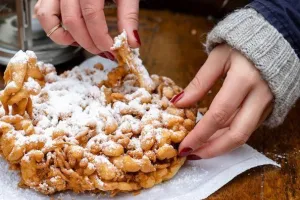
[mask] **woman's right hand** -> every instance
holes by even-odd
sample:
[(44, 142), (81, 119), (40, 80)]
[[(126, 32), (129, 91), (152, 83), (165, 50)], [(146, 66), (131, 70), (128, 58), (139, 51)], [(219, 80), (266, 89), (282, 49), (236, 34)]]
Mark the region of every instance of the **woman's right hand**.
[[(113, 39), (109, 34), (104, 12), (105, 0), (54, 0), (50, 1), (44, 0), (39, 0), (35, 6), (35, 13), (42, 26), (46, 33), (48, 33), (55, 30), (49, 37), (58, 44), (63, 45), (81, 46), (92, 54), (95, 54), (114, 60), (114, 56), (110, 49), (113, 44)], [(138, 24), (139, 0), (116, 0), (118, 11), (118, 28), (120, 33), (125, 29), (127, 33), (130, 46), (134, 48), (138, 47), (141, 45), (138, 33)], [(52, 29), (62, 23), (65, 28), (60, 27), (57, 29)]]

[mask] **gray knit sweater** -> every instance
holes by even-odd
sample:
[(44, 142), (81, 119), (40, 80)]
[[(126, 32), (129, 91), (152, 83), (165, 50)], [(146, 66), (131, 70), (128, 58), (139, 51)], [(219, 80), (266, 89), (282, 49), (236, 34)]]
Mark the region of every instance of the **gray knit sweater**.
[(270, 127), (274, 127), (282, 123), (288, 112), (300, 95), (300, 61), (292, 47), (276, 29), (258, 13), (254, 9), (249, 8), (239, 10), (228, 16), (215, 27), (209, 34), (207, 38), (206, 46), (208, 54), (216, 45), (225, 42), (245, 55), (249, 59), (250, 59), (261, 73), (262, 77), (267, 81), (275, 97), (274, 104), (274, 108), (270, 117), (266, 120), (265, 124)]

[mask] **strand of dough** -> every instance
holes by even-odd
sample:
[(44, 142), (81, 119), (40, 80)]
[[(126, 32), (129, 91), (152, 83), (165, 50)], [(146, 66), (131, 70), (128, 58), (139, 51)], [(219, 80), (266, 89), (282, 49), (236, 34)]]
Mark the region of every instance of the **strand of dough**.
[(137, 76), (140, 87), (142, 87), (146, 89), (146, 90), (150, 92), (154, 90), (155, 86), (148, 72), (145, 67), (142, 63), (142, 61), (139, 57), (139, 49), (133, 49), (129, 47), (127, 38), (127, 34), (124, 30), (120, 35), (114, 38), (114, 45), (111, 49), (116, 51), (118, 55), (117, 60), (118, 58), (119, 65), (122, 65), (127, 64), (127, 67), (128, 65), (130, 71)]
[(25, 114), (25, 110), (31, 118), (32, 114), (32, 103), (30, 95), (36, 95), (40, 92), (41, 88), (44, 84), (44, 77), (37, 65), (37, 59), (35, 55), (32, 51), (28, 51), (24, 52), (20, 50), (10, 61), (4, 73), (5, 88), (0, 94), (0, 100), (5, 110), (6, 115), (10, 113), (9, 106), (11, 106), (13, 115), (19, 114), (21, 116)]

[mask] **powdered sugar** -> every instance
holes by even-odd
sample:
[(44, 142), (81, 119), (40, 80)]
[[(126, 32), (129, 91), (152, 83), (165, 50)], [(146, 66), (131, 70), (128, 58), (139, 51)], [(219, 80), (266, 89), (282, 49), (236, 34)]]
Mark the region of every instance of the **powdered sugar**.
[(37, 57), (35, 53), (32, 51), (28, 50), (27, 49), (26, 54), (31, 58), (37, 59)]
[[(132, 71), (123, 71), (128, 70), (127, 66), (121, 66), (116, 70), (111, 71), (105, 67), (88, 65), (77, 67), (58, 76), (53, 66), (39, 62), (38, 67), (45, 76), (45, 84), (42, 89), (33, 78), (28, 78), (24, 84), (24, 88), (31, 94), (40, 93), (31, 97), (33, 110), (32, 117), (28, 115), (20, 116), (21, 123), (28, 123), (29, 129), (21, 130), (15, 126), (12, 131), (5, 133), (5, 137), (16, 147), (12, 151), (18, 150), (19, 156), (16, 162), (22, 161), (21, 166), (23, 170), (37, 159), (41, 168), (47, 167), (51, 169), (55, 168), (62, 156), (70, 165), (66, 165), (66, 169), (60, 170), (68, 176), (73, 174), (74, 162), (80, 162), (80, 167), (88, 169), (83, 173), (100, 173), (103, 168), (109, 169), (110, 174), (116, 173), (116, 179), (126, 177), (122, 168), (127, 166), (121, 159), (133, 157), (135, 163), (139, 163), (141, 167), (147, 165), (142, 158), (149, 160), (159, 147), (155, 144), (155, 138), (160, 142), (162, 128), (166, 128), (161, 122), (164, 117), (166, 107), (164, 103), (157, 104), (161, 99), (161, 95), (152, 94), (154, 90), (139, 87), (139, 75)], [(54, 173), (54, 177), (48, 179), (43, 179), (33, 186), (29, 184), (31, 180), (23, 176), (25, 184), (43, 193), (56, 192), (59, 188), (54, 187), (59, 181)], [(146, 71), (138, 57), (138, 50), (131, 51), (137, 68)], [(35, 56), (30, 52), (27, 56), (31, 60)], [(104, 183), (100, 179), (97, 188), (101, 190), (98, 186)], [(102, 175), (95, 178), (106, 180)], [(142, 155), (147, 148), (148, 154)], [(144, 79), (150, 78), (148, 73)], [(47, 160), (42, 154), (47, 154)], [(121, 158), (114, 159), (117, 155)], [(174, 147), (170, 144), (169, 149)], [(177, 125), (184, 127), (181, 123)], [(168, 115), (168, 119), (173, 118)]]
[(139, 49), (130, 49), (128, 45), (127, 36), (126, 32), (124, 29), (123, 31), (119, 36), (115, 37), (113, 47), (110, 49), (114, 50), (118, 50), (120, 48), (124, 48), (128, 53), (129, 54), (127, 58), (123, 58), (124, 60), (132, 71), (135, 71), (135, 74), (139, 76), (138, 77), (141, 87), (143, 87), (150, 91), (154, 89), (154, 84), (151, 78), (150, 77), (148, 72), (143, 64), (141, 59), (139, 58), (140, 54), (139, 53)]
[(141, 143), (139, 139), (137, 138), (132, 138), (129, 144), (129, 148), (130, 147), (136, 150), (140, 150), (141, 152)]
[(127, 40), (127, 34), (125, 30), (123, 30), (123, 32), (121, 34), (114, 38), (114, 44), (112, 48), (110, 49), (114, 50), (121, 47), (122, 46), (124, 41)]
[(19, 51), (15, 54), (13, 58), (11, 58), (9, 62), (12, 64), (26, 64), (28, 62), (29, 58), (29, 57), (26, 53), (21, 50)]
[(39, 84), (33, 79), (30, 77), (29, 77), (27, 81), (27, 82), (24, 83), (24, 88), (28, 90), (29, 91), (31, 91), (37, 94), (40, 92), (41, 88)]
[(6, 89), (13, 89), (17, 88), (17, 86), (15, 82), (16, 81), (12, 81), (8, 83), (6, 87), (8, 88)]
[[(140, 133), (144, 125), (151, 123), (159, 125), (162, 112), (158, 106), (151, 103), (152, 96), (148, 91), (143, 88), (133, 87), (134, 82), (124, 81), (123, 86), (118, 90), (128, 92), (124, 95), (127, 103), (118, 101), (112, 104), (106, 102), (105, 90), (105, 86), (98, 87), (99, 82), (107, 79), (107, 75), (112, 69), (99, 70), (89, 66), (74, 67), (71, 71), (66, 72), (60, 76), (58, 76), (53, 66), (39, 62), (38, 65), (41, 71), (46, 72), (51, 75), (46, 84), (37, 96), (32, 96), (33, 108), (33, 121), (36, 122), (35, 127), (35, 134), (31, 136), (26, 136), (24, 131), (17, 131), (16, 144), (20, 146), (34, 142), (39, 142), (44, 143), (44, 148), (49, 148), (55, 143), (52, 136), (54, 132), (62, 132), (66, 133), (65, 141), (76, 144), (77, 142), (76, 138), (85, 132), (91, 124), (94, 124), (96, 133), (86, 144), (86, 148), (89, 149), (95, 144), (99, 144), (102, 149), (108, 146), (112, 149), (117, 148), (117, 143), (110, 141), (105, 130), (106, 126), (112, 126), (116, 124), (117, 127), (113, 134), (117, 134), (131, 133), (136, 134)], [(37, 82), (30, 77), (23, 87), (36, 92), (40, 89)], [(140, 138), (134, 136), (129, 145), (136, 150), (141, 150)], [(144, 137), (155, 134), (159, 134), (153, 130), (155, 126), (149, 126), (144, 128), (148, 132)], [(129, 114), (124, 114), (123, 112), (132, 113), (143, 117), (139, 119)], [(98, 162), (107, 160), (109, 162), (105, 156), (97, 158)]]

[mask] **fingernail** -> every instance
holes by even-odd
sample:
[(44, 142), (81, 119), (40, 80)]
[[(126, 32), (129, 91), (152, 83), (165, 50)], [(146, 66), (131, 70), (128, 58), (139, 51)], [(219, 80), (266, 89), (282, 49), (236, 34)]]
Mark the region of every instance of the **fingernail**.
[(138, 31), (136, 30), (133, 31), (133, 32), (137, 42), (141, 47), (141, 42)]
[(184, 91), (181, 92), (173, 97), (170, 101), (170, 102), (174, 104), (180, 100), (183, 96), (184, 95)]
[(114, 61), (116, 60), (114, 56), (114, 55), (107, 51), (106, 52), (102, 52), (99, 54), (98, 55), (107, 59)]
[(69, 46), (74, 46), (78, 47), (80, 45), (76, 42), (73, 43)]
[(113, 54), (107, 51), (108, 52), (104, 52), (108, 58), (109, 59), (112, 61), (115, 61), (116, 60)]
[(104, 58), (108, 59), (108, 58), (104, 52), (102, 52), (99, 54), (98, 55)]
[(183, 149), (179, 152), (179, 156), (184, 157), (189, 155), (193, 150), (194, 149), (188, 147)]
[(192, 155), (189, 155), (187, 156), (187, 160), (201, 160), (202, 158), (196, 155), (190, 154)]

